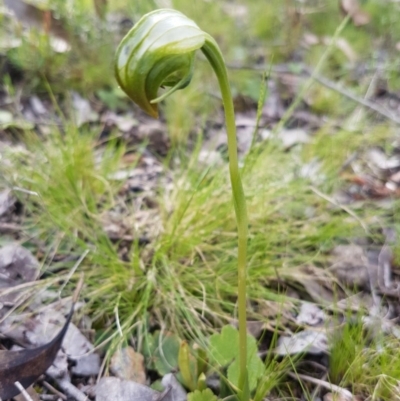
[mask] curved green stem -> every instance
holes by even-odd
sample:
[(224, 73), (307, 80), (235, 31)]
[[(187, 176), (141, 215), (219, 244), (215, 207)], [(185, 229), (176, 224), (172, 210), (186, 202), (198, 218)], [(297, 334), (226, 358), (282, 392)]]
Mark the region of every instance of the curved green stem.
[(246, 270), (247, 248), (248, 224), (246, 202), (239, 170), (238, 163), (236, 130), (234, 110), (232, 97), (227, 75), (227, 71), (222, 54), (216, 42), (211, 37), (207, 37), (205, 42), (201, 49), (210, 63), (218, 79), (224, 107), (228, 142), (229, 168), (233, 199), (237, 221), (238, 239), (238, 309), (239, 331), (239, 345), (240, 349), (239, 358), (240, 373), (239, 380), (239, 387), (242, 393), (241, 400), (245, 401), (249, 400), (248, 378), (247, 365), (247, 333), (246, 302)]
[[(185, 87), (190, 81), (192, 75), (195, 52), (200, 48), (210, 63), (218, 79), (224, 105), (227, 133), (230, 177), (238, 231), (238, 309), (239, 331), (239, 396), (241, 401), (249, 401), (250, 395), (248, 383), (247, 360), (246, 299), (246, 273), (247, 233), (248, 229), (246, 205), (238, 164), (236, 132), (233, 102), (227, 75), (225, 63), (221, 52), (215, 40), (184, 15), (176, 10), (160, 9), (147, 14), (141, 18), (123, 39), (117, 49), (115, 63), (115, 71), (117, 79), (121, 87), (133, 101), (137, 103), (141, 108), (154, 117), (158, 116), (157, 103), (178, 89)], [(169, 91), (158, 97), (158, 91), (161, 86), (172, 87)]]

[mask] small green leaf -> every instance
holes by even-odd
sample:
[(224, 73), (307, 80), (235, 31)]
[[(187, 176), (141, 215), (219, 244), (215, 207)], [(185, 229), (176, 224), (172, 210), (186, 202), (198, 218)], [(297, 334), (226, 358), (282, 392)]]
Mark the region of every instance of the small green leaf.
[(180, 338), (170, 333), (161, 333), (157, 330), (153, 335), (148, 338), (144, 348), (143, 353), (147, 361), (147, 368), (154, 369), (162, 376), (178, 369), (178, 356), (180, 344)]
[(142, 350), (141, 350), (143, 355), (144, 355), (146, 363), (146, 368), (149, 369), (153, 370), (155, 369), (154, 362), (154, 354), (156, 349), (155, 338), (157, 332), (153, 335), (149, 335), (145, 337), (145, 339)]
[(183, 382), (186, 387), (192, 391), (196, 389), (197, 372), (196, 369), (196, 361), (191, 354), (189, 344), (185, 341), (181, 341), (178, 358), (179, 369), (182, 377)]
[(220, 334), (213, 334), (210, 338), (210, 357), (222, 366), (226, 365), (238, 356), (239, 344), (239, 334), (237, 330), (231, 326), (229, 325), (223, 327)]
[(197, 362), (197, 372), (198, 374), (205, 373), (207, 370), (208, 360), (206, 351), (202, 348), (198, 346), (195, 344), (193, 347), (197, 354), (196, 358)]
[[(254, 337), (248, 334), (247, 339), (247, 368), (248, 372), (249, 388), (251, 392), (256, 388), (258, 380), (265, 372), (265, 368), (264, 364), (261, 360), (257, 353), (258, 350), (256, 341)], [(238, 387), (239, 377), (239, 358), (236, 358), (234, 362), (229, 366), (228, 371), (228, 379), (234, 386)]]
[(206, 377), (204, 373), (201, 373), (198, 378), (197, 385), (198, 390), (200, 390), (201, 391), (206, 389)]
[(165, 388), (161, 382), (160, 378), (159, 380), (154, 381), (150, 386), (150, 388), (157, 391), (162, 392), (166, 389)]
[(191, 393), (188, 394), (188, 401), (216, 401), (218, 400), (216, 396), (214, 395), (210, 389), (206, 389), (201, 391), (197, 390), (195, 392)]
[[(233, 361), (233, 362), (228, 369), (228, 379), (235, 387), (239, 388), (239, 334), (237, 330), (231, 326), (228, 325), (223, 327), (220, 334), (215, 334), (210, 337), (210, 357), (222, 366), (224, 366)], [(249, 385), (250, 391), (254, 390), (257, 385), (258, 379), (262, 376), (265, 371), (265, 366), (257, 354), (258, 349), (256, 340), (253, 336), (249, 335), (247, 337), (247, 366)]]
[(155, 337), (157, 348), (155, 352), (155, 366), (160, 375), (164, 375), (173, 371), (177, 370), (178, 366), (178, 356), (180, 343), (180, 339), (176, 336), (168, 333), (159, 334)]

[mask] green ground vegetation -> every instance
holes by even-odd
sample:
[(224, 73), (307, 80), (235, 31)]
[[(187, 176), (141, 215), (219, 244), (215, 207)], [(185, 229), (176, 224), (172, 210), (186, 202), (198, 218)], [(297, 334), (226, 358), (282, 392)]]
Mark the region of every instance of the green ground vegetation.
[[(170, 185), (162, 185), (155, 191), (153, 200), (158, 206), (157, 218), (145, 227), (151, 238), (150, 244), (143, 246), (138, 241), (144, 227), (135, 224), (148, 210), (145, 205), (139, 208), (119, 195), (123, 184), (114, 173), (135, 167), (136, 161), (127, 166), (123, 156), (128, 152), (140, 154), (146, 145), (127, 146), (115, 129), (105, 141), (99, 135), (101, 123), (78, 128), (69, 117), (71, 89), (116, 111), (130, 110), (131, 104), (117, 89), (111, 62), (124, 27), (111, 31), (106, 19), (99, 22), (91, 2), (78, 2), (80, 7), (67, 9), (62, 1), (50, 1), (50, 6), (65, 22), (67, 31), (73, 33), (70, 52), (57, 54), (49, 44), (49, 35), (39, 30), (22, 37), (22, 45), (3, 53), (4, 57), (23, 73), (21, 81), (15, 83), (7, 73), (0, 84), (12, 99), (19, 90), (27, 97), (36, 94), (47, 98), (56, 110), (61, 123), (48, 128), (45, 136), (38, 136), (34, 130), (14, 128), (9, 131), (14, 143), (23, 142), (25, 147), (11, 147), (1, 152), (4, 163), (0, 163), (0, 188), (15, 187), (24, 189), (17, 193), (24, 205), (23, 240), (27, 248), (44, 250), (42, 273), (47, 278), (68, 277), (78, 257), (90, 250), (70, 280), (65, 291), (73, 287), (81, 271), (85, 271), (85, 291), (86, 309), (99, 333), (99, 341), (112, 340), (106, 344), (111, 351), (134, 333), (141, 348), (151, 341), (149, 329), (156, 324), (162, 329), (205, 347), (209, 336), (237, 317), (236, 230), (226, 163), (204, 164), (200, 156), (208, 122), (218, 118), (220, 100), (214, 91), (215, 84), (201, 58), (197, 59), (198, 69), (190, 86), (161, 105), (162, 116), (172, 140), (172, 146), (167, 158), (158, 157)], [(334, 245), (351, 242), (355, 237), (366, 237), (371, 241), (381, 241), (378, 230), (398, 217), (399, 200), (394, 200), (388, 210), (367, 202), (351, 214), (331, 202), (331, 194), (345, 185), (339, 174), (347, 158), (365, 148), (378, 145), (390, 150), (396, 129), (390, 122), (363, 112), (355, 129), (346, 123), (360, 106), (341, 94), (314, 82), (307, 94), (311, 109), (326, 121), (309, 143), (298, 145), (288, 152), (277, 138), (255, 144), (241, 160), (243, 179), (249, 209), (248, 278), (249, 317), (275, 326), (264, 309), (272, 302), (279, 307), (290, 301), (295, 305), (299, 301), (286, 296), (287, 286), (280, 286), (278, 282), (295, 283), (305, 266), (326, 267)], [(298, 52), (306, 64), (314, 67), (327, 49), (323, 43), (305, 48), (300, 41), (303, 33), (309, 32), (319, 37), (332, 36), (343, 19), (335, 1), (306, 1), (303, 8), (295, 1), (249, 1), (219, 2), (173, 0), (171, 5), (196, 20), (197, 24), (216, 38), (229, 64), (251, 67), (260, 64), (267, 69), (281, 62), (298, 69), (294, 55)], [(397, 339), (370, 338), (359, 321), (344, 326), (342, 338), (333, 338), (329, 381), (378, 400), (389, 400), (399, 393), (400, 361)], [(370, 72), (381, 68), (389, 89), (398, 89), (400, 82), (398, 71), (399, 55), (393, 48), (400, 39), (397, 2), (368, 0), (360, 3), (372, 18), (369, 24), (359, 27), (349, 22), (341, 34)], [(371, 74), (362, 79), (354, 78), (352, 63), (340, 48), (334, 48), (322, 68), (321, 73), (363, 97), (369, 87)], [(123, 215), (124, 222), (132, 227), (134, 239), (127, 261), (121, 258), (118, 245), (109, 239), (104, 230), (104, 216), (111, 211)], [(234, 93), (246, 95), (257, 103), (262, 82), (260, 71), (231, 69), (230, 74)], [(291, 392), (291, 385), (283, 374), (290, 366), (290, 359), (283, 362), (270, 360), (270, 371), (281, 370), (259, 386), (260, 395), (274, 389), (282, 396)], [(135, 22), (143, 13), (159, 7), (161, 2), (129, 2), (111, 1), (106, 14), (124, 13)], [(305, 174), (305, 165), (319, 164), (318, 172)], [(386, 49), (387, 55), (381, 63), (376, 56), (379, 49)], [(2, 15), (0, 25), (9, 21)], [(60, 263), (51, 260), (57, 253)], [(376, 38), (385, 41), (380, 48)], [(5, 28), (1, 35), (11, 35)]]

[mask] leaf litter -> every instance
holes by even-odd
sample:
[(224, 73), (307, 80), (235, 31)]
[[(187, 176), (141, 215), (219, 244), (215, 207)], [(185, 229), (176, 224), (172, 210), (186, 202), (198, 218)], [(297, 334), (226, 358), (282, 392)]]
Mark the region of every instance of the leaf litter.
[[(53, 375), (59, 378), (66, 375), (68, 367), (66, 363), (66, 358), (60, 349), (64, 341), (74, 310), (76, 299), (82, 286), (82, 280), (78, 285), (77, 290), (72, 299), (72, 305), (66, 319), (54, 338), (54, 332), (50, 333), (53, 338), (49, 341), (45, 336), (36, 337), (32, 330), (38, 326), (30, 322), (30, 324), (25, 320), (26, 327), (21, 333), (21, 326), (17, 331), (23, 335), (16, 340), (5, 327), (7, 327), (7, 316), (3, 317), (0, 329), (0, 333), (18, 344), (32, 346), (25, 349), (18, 345), (14, 345), (10, 350), (0, 350), (0, 399), (8, 399), (18, 395), (22, 389), (26, 388), (33, 384), (39, 377), (47, 371), (49, 375)], [(3, 266), (16, 265), (21, 273), (22, 265), (27, 267), (28, 273), (23, 278), (27, 281), (32, 280), (36, 277), (30, 274), (32, 262), (32, 257), (29, 263), (26, 259), (26, 255), (20, 255), (22, 248), (13, 248), (12, 256), (7, 258), (10, 254), (7, 247), (2, 247), (3, 252), (0, 258), (3, 262)], [(5, 248), (9, 252), (4, 252)], [(48, 337), (49, 332), (46, 331)]]
[[(122, 369), (111, 365), (111, 371), (121, 378), (103, 377), (98, 383), (95, 390), (84, 389), (87, 394), (96, 394), (96, 400), (114, 399), (118, 401), (133, 400), (186, 400), (186, 392), (172, 379), (163, 380), (166, 389), (163, 393), (149, 389), (146, 384), (145, 374), (141, 366), (143, 358), (138, 354), (139, 365), (133, 364), (125, 368), (126, 374), (117, 373)], [(46, 374), (55, 380), (63, 391), (79, 400), (86, 399), (86, 395), (78, 390), (71, 382), (71, 375), (93, 377), (99, 373), (101, 357), (97, 354), (89, 354), (87, 358), (76, 358), (76, 355), (90, 353), (94, 348), (80, 333), (76, 326), (70, 325), (72, 342), (77, 349), (68, 349), (68, 342), (63, 345), (64, 354), (58, 356), (53, 367)], [(376, 282), (377, 267), (368, 260), (368, 252), (361, 246), (353, 244), (334, 248), (331, 270), (344, 285), (361, 289), (366, 289)], [(18, 324), (20, 330), (23, 330), (23, 335), (12, 334), (11, 330), (4, 330), (6, 323), (2, 324), (2, 334), (13, 341), (39, 347), (40, 339), (46, 339), (46, 333), (54, 333), (60, 326), (61, 315), (49, 306), (41, 315), (24, 323), (21, 319), (12, 322)], [(329, 339), (323, 332), (306, 329), (294, 334), (290, 337), (282, 335), (274, 352), (279, 355), (296, 354), (319, 355), (329, 352)], [(8, 285), (17, 285), (27, 280), (36, 279), (38, 264), (21, 248), (12, 245), (2, 248), (1, 253), (4, 263), (2, 277)], [(333, 302), (334, 298), (333, 293), (328, 294), (330, 290), (330, 284), (323, 290), (324, 285), (318, 284), (312, 289), (317, 277), (323, 277), (324, 273), (311, 266), (305, 269), (306, 275), (297, 281), (303, 284), (308, 294), (318, 302), (322, 300)], [(296, 321), (299, 327), (320, 325), (327, 319), (326, 315), (316, 304), (302, 303)], [(381, 327), (380, 331), (398, 336), (398, 330), (391, 317), (382, 316), (386, 312), (375, 308), (365, 320), (366, 327)], [(143, 181), (147, 186), (150, 181), (140, 178), (135, 181), (135, 176), (140, 177), (140, 170), (134, 170), (133, 174), (127, 174), (126, 190), (140, 188), (139, 192), (152, 190), (151, 188), (143, 190)], [(120, 240), (125, 238), (123, 223), (117, 223), (116, 228), (111, 228), (110, 223), (105, 223), (105, 231), (113, 238)], [(13, 204), (9, 191), (4, 193), (4, 213), (9, 212)], [(382, 269), (390, 267), (391, 259), (386, 251), (381, 254)], [(66, 359), (75, 363), (70, 374)], [(13, 277), (6, 268), (14, 264)], [(331, 278), (326, 275), (326, 283), (331, 283)], [(386, 282), (384, 289), (393, 288)], [(2, 303), (10, 307), (11, 300)], [(381, 171), (388, 165), (380, 164)], [(132, 348), (130, 352), (132, 359), (135, 352)], [(329, 400), (329, 392), (324, 397)]]
[[(114, 354), (114, 366), (111, 371), (121, 378), (103, 377), (98, 383), (95, 390), (86, 388), (87, 394), (96, 394), (96, 400), (112, 399), (124, 401), (128, 398), (132, 400), (186, 400), (186, 393), (173, 379), (165, 379), (167, 391), (159, 392), (148, 389), (145, 373), (140, 366), (143, 362), (143, 357), (136, 353), (131, 347), (127, 361), (119, 362), (120, 367), (115, 366), (118, 353)], [(55, 380), (63, 391), (79, 400), (87, 399), (71, 382), (71, 375), (92, 377), (98, 375), (100, 368), (100, 355), (92, 353), (93, 347), (72, 323), (63, 345), (64, 354), (58, 356), (53, 367), (46, 374)], [(360, 245), (351, 244), (338, 246), (333, 250), (332, 264), (330, 270), (345, 286), (368, 290), (371, 286), (381, 291), (391, 288), (393, 284), (382, 279), (383, 287), (377, 284), (378, 267), (373, 262), (373, 254), (368, 257), (369, 251)], [(1, 325), (3, 336), (17, 343), (33, 346), (39, 346), (49, 333), (54, 333), (60, 326), (63, 316), (50, 305), (39, 315), (24, 322), (24, 314), (12, 323), (18, 323), (19, 329), (13, 334), (10, 329), (5, 330), (7, 319)], [(7, 288), (36, 278), (38, 273), (38, 264), (29, 252), (14, 244), (3, 247), (0, 251), (3, 263), (2, 277)], [(329, 339), (323, 331), (301, 330), (289, 337), (285, 335), (280, 336), (277, 347), (274, 352), (279, 355), (295, 354), (322, 355), (329, 351)], [(309, 295), (318, 302), (323, 300), (332, 302), (334, 297), (330, 290), (331, 278), (322, 270), (310, 266), (304, 268), (305, 276), (296, 280), (304, 286)], [(327, 315), (315, 304), (301, 303), (299, 312), (295, 319), (298, 327), (319, 326), (326, 321)], [(365, 320), (366, 327), (381, 327), (380, 331), (398, 336), (398, 329), (392, 321), (392, 316), (386, 317), (388, 311), (375, 308)], [(140, 188), (139, 193), (144, 192), (149, 196), (149, 191), (156, 190), (158, 183), (154, 180), (154, 186), (148, 184), (153, 182), (151, 178), (142, 179), (145, 172), (136, 169), (123, 178), (127, 179), (124, 191), (127, 195), (131, 187), (135, 191)], [(109, 223), (105, 223), (105, 229), (112, 238), (122, 240), (126, 234), (120, 231), (124, 224), (120, 223), (112, 230)], [(381, 262), (381, 270), (390, 269), (392, 260), (388, 251), (381, 250), (379, 254)], [(10, 212), (15, 201), (10, 195), (10, 191), (4, 191), (4, 213)], [(70, 374), (66, 359), (75, 362)], [(389, 165), (380, 163), (380, 171), (385, 171)], [(5, 306), (12, 306), (12, 301), (2, 301)], [(88, 353), (87, 358), (78, 358), (75, 356)], [(323, 396), (329, 400), (329, 392)], [(323, 281), (314, 286), (318, 281), (316, 277)], [(322, 283), (326, 279), (326, 290)], [(125, 373), (120, 373), (121, 369), (125, 369)], [(9, 266), (13, 267), (11, 275)], [(122, 366), (128, 362), (127, 368)], [(69, 343), (74, 345), (69, 349)], [(390, 245), (385, 245), (388, 250)], [(73, 339), (68, 342), (68, 337)]]

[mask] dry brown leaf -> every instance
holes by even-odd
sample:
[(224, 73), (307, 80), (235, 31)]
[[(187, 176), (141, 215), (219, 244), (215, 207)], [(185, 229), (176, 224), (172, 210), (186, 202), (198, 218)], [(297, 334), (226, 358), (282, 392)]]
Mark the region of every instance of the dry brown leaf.
[(128, 346), (128, 347), (117, 350), (111, 359), (110, 369), (114, 375), (122, 379), (129, 380), (142, 384), (146, 384), (146, 376), (144, 364), (144, 358), (142, 354), (136, 352), (133, 348)]
[(55, 338), (51, 341), (43, 346), (32, 349), (25, 349), (17, 351), (0, 351), (0, 399), (8, 399), (14, 397), (20, 392), (14, 383), (18, 381), (25, 389), (33, 383), (51, 366), (61, 346), (65, 334), (73, 314), (73, 305), (67, 319), (63, 327)]
[[(38, 394), (33, 387), (32, 385), (25, 390), (28, 394), (32, 401), (40, 401), (40, 398)], [(22, 393), (14, 397), (14, 401), (27, 401), (27, 398)]]
[(356, 399), (351, 395), (340, 393), (336, 393), (328, 392), (330, 393), (326, 393), (323, 398), (323, 401), (356, 401)]
[(261, 334), (262, 333), (265, 326), (264, 322), (260, 321), (247, 321), (247, 332), (253, 336), (253, 337), (258, 338)]
[(326, 270), (309, 265), (304, 265), (295, 274), (285, 277), (285, 279), (295, 281), (302, 285), (309, 296), (315, 301), (324, 304), (333, 302), (342, 297), (342, 293), (336, 284), (335, 278)]
[(308, 132), (304, 129), (300, 128), (295, 128), (293, 129), (283, 129), (278, 133), (278, 137), (281, 141), (286, 151), (295, 145), (307, 143), (310, 142), (310, 136)]
[(354, 63), (358, 60), (358, 56), (356, 52), (351, 45), (346, 39), (342, 38), (338, 38), (335, 43), (336, 47), (346, 56), (349, 61), (349, 62)]
[(74, 110), (74, 117), (77, 127), (81, 127), (83, 125), (92, 122), (96, 122), (100, 119), (98, 113), (93, 110), (89, 101), (81, 96), (76, 92), (72, 92), (72, 106)]
[(16, 201), (15, 197), (13, 196), (11, 191), (9, 190), (4, 190), (0, 192), (0, 217), (7, 213), (9, 213), (12, 209)]
[(147, 386), (130, 381), (124, 380), (114, 377), (103, 377), (96, 386), (96, 401), (124, 401), (128, 400), (133, 401), (156, 401), (159, 399), (160, 393)]
[(39, 273), (39, 263), (29, 250), (16, 243), (11, 243), (0, 248), (0, 286), (1, 292), (0, 299), (0, 303), (6, 306), (12, 306), (15, 301), (19, 296), (18, 291), (8, 291), (6, 290), (24, 283), (34, 281)]
[(386, 176), (386, 172), (394, 169), (398, 169), (400, 166), (400, 158), (398, 155), (388, 156), (384, 150), (378, 147), (374, 147), (366, 151), (365, 156), (365, 161), (371, 169), (376, 176), (384, 178)]
[[(368, 257), (361, 246), (353, 244), (348, 245), (339, 245), (332, 250), (332, 265), (330, 268), (331, 272), (342, 282), (347, 286), (368, 289), (370, 286), (370, 279), (371, 281)], [(376, 271), (375, 267), (374, 271)]]
[(51, 11), (47, 10), (43, 10), (33, 5), (21, 0), (4, 0), (4, 5), (9, 9), (10, 9), (22, 26), (28, 28), (37, 28), (42, 30), (49, 34), (50, 34), (50, 42), (55, 51), (64, 52), (69, 50), (69, 42), (68, 44), (69, 35), (64, 23), (53, 15)]
[(74, 365), (71, 370), (74, 375), (82, 376), (86, 377), (98, 375), (101, 367), (100, 362), (100, 356), (97, 354), (88, 354), (90, 355), (85, 355), (76, 360)]
[(126, 217), (122, 214), (112, 211), (108, 211), (102, 214), (101, 221), (102, 225), (105, 232), (111, 241), (116, 241), (125, 240), (131, 242), (135, 239), (132, 235), (131, 228), (126, 221)]
[(318, 36), (310, 32), (305, 32), (302, 38), (302, 45), (308, 48), (312, 46), (314, 46), (320, 43)]
[(305, 330), (294, 334), (290, 337), (286, 336), (281, 336), (278, 341), (278, 345), (275, 351), (278, 355), (293, 355), (301, 353), (308, 353), (318, 355), (324, 353), (328, 351), (328, 342), (327, 335), (322, 331)]
[(273, 79), (268, 79), (268, 87), (267, 91), (268, 95), (265, 100), (264, 105), (262, 109), (262, 116), (270, 121), (278, 121), (283, 116), (285, 109), (283, 102), (280, 95), (278, 86), (277, 82)]
[(162, 378), (161, 382), (165, 389), (158, 401), (187, 401), (187, 396), (186, 392), (176, 378), (172, 373), (168, 373)]
[(108, 110), (102, 116), (100, 120), (109, 126), (115, 126), (122, 132), (127, 133), (131, 131), (133, 127), (138, 126), (139, 122), (134, 116), (133, 113), (126, 113), (122, 115), (118, 115), (112, 111)]
[(371, 18), (369, 14), (361, 9), (360, 5), (358, 0), (340, 0), (340, 8), (342, 12), (346, 15), (350, 15), (354, 25), (356, 26), (360, 26), (368, 24), (370, 22)]
[[(357, 53), (355, 51), (351, 45), (346, 39), (342, 38), (338, 38), (335, 42), (335, 44), (336, 48), (340, 50), (347, 58), (349, 62), (354, 63), (357, 61), (358, 57)], [(322, 43), (328, 47), (331, 42), (332, 44), (332, 37), (326, 36), (322, 39)]]
[(137, 132), (133, 135), (134, 143), (143, 143), (143, 141), (147, 141), (147, 146), (150, 151), (157, 154), (162, 156), (166, 156), (170, 148), (171, 144), (170, 138), (167, 134), (165, 125), (157, 120), (149, 120), (138, 126)]
[(301, 306), (298, 316), (296, 318), (296, 323), (300, 325), (317, 326), (322, 325), (326, 321), (327, 317), (324, 311), (320, 309), (318, 305), (312, 303), (304, 302)]

